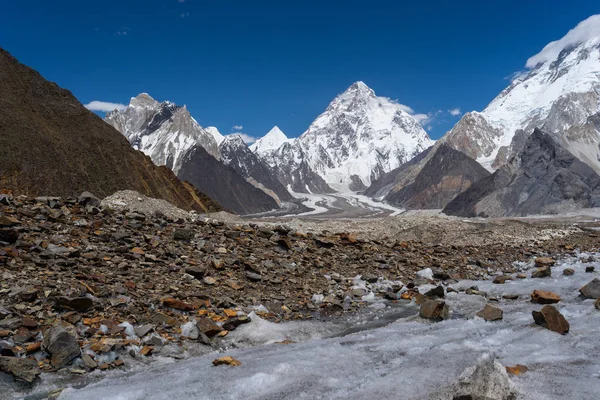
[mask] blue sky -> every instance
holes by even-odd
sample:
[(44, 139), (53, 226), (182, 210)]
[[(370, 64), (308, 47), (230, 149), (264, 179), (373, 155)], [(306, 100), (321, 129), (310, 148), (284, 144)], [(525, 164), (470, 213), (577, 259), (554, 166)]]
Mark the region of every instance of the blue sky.
[(380, 95), (392, 98), (431, 118), (425, 125), (433, 138), (439, 138), (460, 118), (448, 110), (481, 110), (508, 84), (510, 75), (524, 68), (527, 59), (540, 51), (548, 42), (561, 38), (580, 21), (600, 11), (599, 1), (558, 0), (532, 1), (423, 1), (419, 2), (334, 0), (237, 1), (219, 0), (105, 0), (100, 3), (77, 0), (11, 0), (3, 2), (0, 18), (0, 45), (47, 78), (72, 91), (82, 103), (97, 101), (128, 103), (130, 97), (146, 91), (159, 101), (167, 100), (186, 105), (194, 117), (204, 126), (215, 125), (224, 133), (231, 133), (237, 125), (248, 135), (260, 137), (276, 124), (291, 137), (301, 134), (334, 97), (355, 81), (362, 80)]

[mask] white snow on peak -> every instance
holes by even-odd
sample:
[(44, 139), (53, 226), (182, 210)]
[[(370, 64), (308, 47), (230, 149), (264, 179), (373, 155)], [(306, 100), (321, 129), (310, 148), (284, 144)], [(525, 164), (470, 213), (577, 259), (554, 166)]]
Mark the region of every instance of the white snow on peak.
[[(565, 135), (571, 127), (584, 124), (588, 117), (600, 111), (600, 16), (593, 16), (582, 22), (562, 39), (546, 46), (543, 51), (527, 60), (527, 66), (531, 68), (527, 73), (521, 74), (488, 105), (482, 112), (467, 113), (463, 118), (449, 133), (445, 139), (452, 139), (456, 134), (460, 139), (453, 145), (459, 149), (464, 142), (465, 129), (469, 129), (470, 147), (483, 149), (476, 159), (485, 167), (493, 171), (492, 166), (501, 148), (510, 146), (516, 130), (521, 129), (530, 134), (536, 126), (557, 136)], [(600, 137), (588, 139), (585, 144), (597, 144)], [(571, 152), (583, 143), (565, 145)], [(596, 156), (592, 155), (592, 164), (597, 163)]]
[(590, 16), (590, 17), (581, 22), (574, 28), (569, 31), (565, 36), (558, 40), (551, 42), (544, 47), (541, 52), (533, 56), (527, 60), (526, 67), (531, 68), (535, 67), (537, 64), (556, 59), (560, 52), (567, 47), (580, 44), (590, 39), (596, 38), (600, 36), (600, 14)]
[(220, 159), (218, 145), (212, 134), (203, 129), (200, 125), (190, 114), (185, 106), (180, 107), (169, 101), (160, 103), (145, 92), (132, 98), (128, 107), (124, 110), (111, 112), (105, 117), (105, 121), (121, 132), (129, 141), (132, 146), (150, 156), (153, 162), (158, 165), (165, 165), (177, 173), (181, 167), (185, 154), (194, 146), (199, 145), (216, 158)]
[(259, 154), (263, 154), (267, 152), (272, 151), (277, 149), (283, 144), (290, 141), (283, 131), (282, 132), (278, 126), (274, 126), (265, 136), (259, 139), (253, 144), (250, 147), (251, 150)]
[(396, 168), (430, 146), (434, 143), (414, 117), (406, 113), (406, 107), (391, 99), (377, 96), (374, 91), (361, 81), (353, 84), (344, 92), (335, 98), (326, 109), (297, 140), (305, 155), (309, 166), (326, 181), (329, 186), (341, 192), (348, 192), (353, 181), (350, 176), (357, 175), (365, 186), (369, 186), (372, 180)]
[(211, 134), (217, 143), (218, 144), (222, 144), (220, 143), (224, 140), (225, 136), (221, 134), (219, 130), (215, 127), (214, 126), (210, 126), (203, 129), (206, 129), (204, 130)]

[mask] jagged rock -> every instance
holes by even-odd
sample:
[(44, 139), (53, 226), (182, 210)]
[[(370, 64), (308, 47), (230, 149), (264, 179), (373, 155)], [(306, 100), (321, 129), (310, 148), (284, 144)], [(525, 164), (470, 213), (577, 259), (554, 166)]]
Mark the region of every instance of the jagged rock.
[(81, 352), (78, 344), (76, 340), (60, 323), (57, 323), (44, 333), (44, 339), (42, 345), (43, 349), (51, 355), (51, 361), (53, 366), (58, 369), (68, 365), (71, 361), (80, 356)]
[(426, 297), (433, 298), (442, 298), (445, 296), (445, 292), (443, 287), (442, 286), (438, 286), (428, 291), (424, 294)]
[(201, 333), (202, 333), (209, 337), (209, 338), (215, 336), (221, 332), (224, 329), (218, 325), (208, 318), (201, 318), (197, 320), (197, 326)]
[[(452, 393), (452, 398), (456, 400), (516, 400), (516, 390), (508, 375), (506, 368), (499, 363), (490, 354), (485, 354), (481, 358), (476, 366), (468, 368), (462, 373), (458, 383), (454, 385), (449, 389), (443, 391)], [(445, 399), (449, 397), (434, 397), (432, 399)]]
[(493, 306), (489, 304), (485, 304), (487, 305), (480, 311), (476, 314), (478, 317), (482, 318), (487, 321), (491, 321), (502, 320), (503, 316), (503, 310), (497, 307)]
[(93, 307), (94, 303), (92, 299), (87, 297), (81, 297), (70, 299), (62, 296), (59, 300), (59, 305), (67, 309), (83, 312)]
[(561, 298), (557, 294), (548, 291), (534, 290), (531, 296), (531, 300), (533, 303), (544, 304), (552, 304), (560, 302)]
[(15, 229), (2, 228), (1, 230), (0, 228), (0, 242), (5, 242), (11, 244), (17, 242), (19, 235), (18, 231)]
[(585, 268), (585, 272), (588, 273), (593, 273), (595, 271), (595, 267), (593, 266), (588, 266)]
[(195, 234), (195, 232), (191, 229), (186, 229), (178, 228), (180, 229), (175, 229), (174, 234), (173, 233), (174, 240), (186, 241), (190, 241), (194, 238)]
[(223, 325), (223, 329), (227, 330), (228, 331), (232, 331), (234, 330), (241, 325), (244, 324), (251, 322), (250, 318), (246, 316), (239, 316), (239, 317), (228, 319)]
[(86, 367), (92, 370), (96, 369), (98, 366), (97, 362), (89, 355), (87, 354), (83, 354), (82, 357), (82, 361)]
[(550, 277), (552, 272), (550, 266), (546, 266), (538, 268), (531, 274), (532, 278), (539, 278)]
[(528, 371), (529, 370), (527, 366), (519, 364), (517, 364), (517, 365), (513, 367), (509, 366), (506, 366), (506, 369), (507, 373), (518, 376)]
[(557, 263), (552, 258), (546, 257), (536, 257), (535, 260), (535, 265), (538, 267), (550, 267), (555, 265)]
[(540, 311), (533, 311), (532, 313), (535, 323), (557, 333), (564, 334), (568, 333), (570, 328), (568, 321), (564, 317), (555, 307), (549, 305), (545, 305)]
[(600, 279), (596, 278), (593, 279), (593, 280), (580, 289), (580, 293), (585, 297), (587, 298), (594, 299), (600, 298)]
[(444, 301), (438, 300), (427, 300), (421, 304), (420, 311), (420, 315), (422, 318), (431, 319), (437, 321), (443, 320), (449, 318), (449, 308)]
[(19, 220), (14, 217), (7, 215), (0, 215), (0, 227), (12, 227), (20, 224)]
[(100, 207), (101, 203), (101, 200), (90, 192), (84, 191), (78, 198), (78, 204), (85, 206)]
[(536, 128), (528, 138), (522, 151), (508, 163), (489, 176), (477, 181), (448, 204), (443, 212), (449, 215), (468, 217), (480, 216), (486, 217), (524, 216), (534, 214), (549, 214), (567, 212), (575, 209), (596, 207), (600, 206), (600, 177), (595, 171), (557, 143), (553, 137)]
[(162, 300), (162, 302), (164, 306), (184, 311), (190, 311), (198, 308), (193, 305), (185, 302), (178, 299), (172, 298), (166, 298)]
[(146, 324), (134, 328), (135, 333), (138, 337), (142, 338), (148, 334), (148, 333), (154, 329), (154, 326), (151, 324)]
[(229, 356), (225, 356), (214, 360), (212, 362), (214, 366), (224, 365), (235, 366), (239, 366), (243, 364), (240, 361), (233, 358)]
[(190, 274), (190, 275), (199, 280), (202, 280), (204, 277), (206, 272), (204, 268), (193, 266), (194, 267), (190, 267), (186, 268), (186, 273)]
[(0, 371), (13, 375), (15, 379), (24, 381), (30, 383), (32, 383), (41, 372), (36, 360), (11, 357), (0, 356)]

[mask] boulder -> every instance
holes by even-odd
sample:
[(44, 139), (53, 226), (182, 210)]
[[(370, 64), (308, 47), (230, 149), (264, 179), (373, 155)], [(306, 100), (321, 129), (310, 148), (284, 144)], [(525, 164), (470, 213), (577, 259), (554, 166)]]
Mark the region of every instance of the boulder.
[(76, 311), (82, 312), (86, 311), (94, 306), (94, 303), (92, 299), (87, 297), (79, 297), (71, 299), (72, 298), (61, 297), (59, 300), (59, 305), (64, 308)]
[(568, 333), (570, 328), (569, 324), (561, 313), (554, 307), (550, 305), (546, 305), (539, 311), (533, 311), (532, 313), (535, 323), (557, 333), (564, 334)]
[(63, 367), (70, 363), (71, 361), (80, 356), (81, 352), (78, 344), (76, 340), (60, 323), (57, 323), (44, 333), (44, 339), (42, 345), (43, 349), (51, 355), (51, 361), (53, 366), (58, 369)]
[(420, 316), (423, 318), (439, 321), (449, 318), (449, 308), (444, 301), (440, 300), (427, 300), (421, 304), (420, 311)]
[(496, 284), (504, 284), (508, 279), (509, 281), (510, 277), (505, 275), (498, 275), (500, 276), (496, 276), (493, 280), (493, 283)]
[(487, 305), (480, 311), (475, 315), (487, 321), (493, 321), (502, 320), (503, 316), (503, 311), (501, 308), (493, 306), (489, 304), (485, 304)]
[(438, 286), (434, 288), (425, 293), (425, 297), (426, 296), (430, 298), (442, 298), (445, 296), (445, 292), (443, 287), (442, 286)]
[(208, 318), (199, 318), (196, 324), (201, 333), (209, 337), (213, 337), (220, 333), (224, 329)]
[(21, 358), (0, 356), (0, 371), (13, 375), (16, 380), (21, 380), (30, 383), (32, 383), (41, 372), (37, 362), (35, 359), (25, 359)]
[(570, 276), (574, 274), (575, 273), (574, 269), (570, 268), (565, 268), (563, 271), (563, 275), (566, 276)]
[(592, 299), (596, 299), (600, 298), (600, 279), (596, 278), (595, 278), (579, 290), (581, 291), (580, 292), (584, 297)]
[(99, 198), (92, 194), (92, 193), (86, 191), (82, 193), (81, 194), (77, 200), (79, 205), (85, 206), (100, 207), (101, 202)]
[(587, 266), (585, 270), (586, 273), (593, 273), (595, 271), (595, 267), (593, 266)]
[(549, 266), (545, 266), (543, 267), (537, 268), (532, 274), (532, 278), (537, 278), (550, 277), (551, 275), (551, 267)]
[(537, 257), (535, 260), (535, 265), (538, 267), (549, 267), (554, 266), (556, 262), (552, 258), (546, 257)]
[(552, 304), (560, 302), (561, 298), (555, 293), (547, 291), (534, 290), (531, 296), (531, 302), (539, 304)]

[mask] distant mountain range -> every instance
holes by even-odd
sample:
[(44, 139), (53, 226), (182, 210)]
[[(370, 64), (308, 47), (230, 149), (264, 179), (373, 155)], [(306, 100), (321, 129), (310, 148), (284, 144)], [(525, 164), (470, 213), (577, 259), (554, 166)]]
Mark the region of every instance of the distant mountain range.
[[(482, 112), (470, 111), (439, 141), (433, 141), (402, 104), (378, 95), (360, 80), (338, 95), (298, 138), (289, 138), (276, 126), (249, 147), (239, 134), (223, 135), (214, 127), (203, 128), (184, 107), (168, 101), (158, 102), (145, 92), (133, 98), (124, 110), (107, 113), (104, 123), (81, 106), (69, 93), (46, 81), (34, 71), (21, 65), (3, 50), (0, 54), (0, 87), (4, 95), (0, 100), (0, 184), (5, 188), (29, 194), (71, 195), (87, 189), (103, 195), (125, 188), (166, 199), (182, 207), (203, 210), (219, 208), (213, 201), (238, 214), (255, 214), (289, 206), (304, 194), (360, 192), (377, 200), (408, 209), (444, 209), (446, 213), (463, 216), (503, 216), (558, 212), (597, 206), (600, 163), (600, 38), (579, 27), (597, 21), (591, 18), (529, 60), (528, 70), (510, 83)], [(136, 150), (146, 153), (153, 163)], [(181, 183), (176, 176), (190, 184)]]

